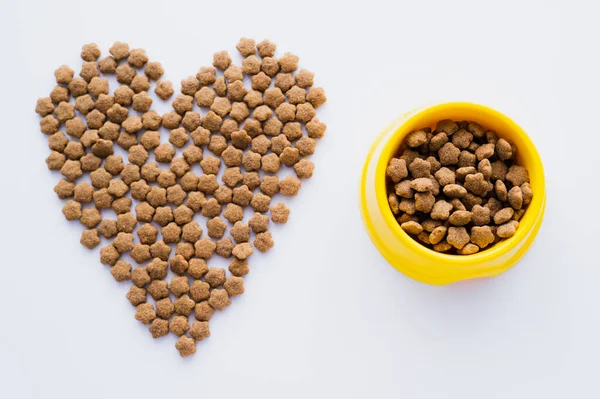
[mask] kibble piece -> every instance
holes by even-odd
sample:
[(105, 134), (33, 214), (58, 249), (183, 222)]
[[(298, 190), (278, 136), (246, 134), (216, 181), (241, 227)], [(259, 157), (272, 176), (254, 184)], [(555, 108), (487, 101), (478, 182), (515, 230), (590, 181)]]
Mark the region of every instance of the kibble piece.
[(142, 303), (137, 306), (135, 317), (136, 319), (144, 324), (148, 324), (153, 321), (156, 317), (156, 313), (155, 313), (153, 305), (149, 303)]
[(279, 182), (279, 190), (282, 195), (289, 196), (295, 196), (298, 192), (301, 186), (301, 182), (297, 179), (292, 176), (288, 176)]
[[(50, 97), (53, 103), (58, 104), (61, 102), (69, 102), (69, 90), (65, 87), (59, 85), (54, 88), (50, 93)], [(92, 109), (93, 107), (93, 101), (90, 96), (88, 96), (90, 100), (92, 103)]]
[(201, 239), (194, 244), (196, 257), (200, 258), (207, 259), (211, 258), (216, 248), (216, 245), (210, 238), (206, 237)]
[(192, 338), (182, 335), (178, 340), (175, 345), (176, 348), (179, 352), (181, 357), (186, 357), (191, 355), (196, 352), (196, 341)]
[(465, 188), (477, 196), (485, 196), (490, 189), (490, 188), (482, 173), (477, 173), (473, 174), (470, 174), (465, 177), (464, 189)]
[(312, 177), (314, 170), (314, 163), (308, 160), (304, 159), (303, 159), (294, 165), (294, 169), (298, 178), (308, 178)]
[(458, 210), (454, 212), (453, 212), (448, 219), (448, 221), (451, 225), (458, 226), (463, 226), (469, 223), (471, 220), (472, 214), (468, 211)]
[[(236, 221), (233, 227), (230, 231), (230, 232), (236, 243), (246, 242), (249, 240), (250, 234), (250, 228), (246, 225), (242, 223), (240, 222), (242, 221)], [(232, 248), (231, 248), (230, 252), (234, 249)]]
[(214, 309), (219, 310), (223, 310), (231, 304), (227, 291), (224, 289), (212, 289), (210, 297), (208, 302)]
[(225, 232), (227, 227), (227, 226), (218, 216), (211, 219), (207, 222), (207, 234), (212, 238), (221, 238)]
[(149, 285), (146, 291), (151, 295), (153, 299), (158, 300), (169, 297), (168, 283), (163, 280), (154, 279)]
[(208, 338), (210, 335), (209, 325), (207, 321), (195, 321), (192, 326), (192, 327), (189, 332), (191, 337), (197, 341), (200, 341), (204, 339), (204, 338)]
[(108, 245), (100, 249), (100, 260), (102, 264), (111, 265), (109, 266), (114, 266), (119, 258), (120, 255), (116, 248), (111, 244)]
[(440, 243), (446, 236), (448, 230), (446, 226), (438, 226), (430, 233), (429, 238), (429, 242), (433, 245)]
[[(243, 185), (247, 186), (248, 190), (253, 190), (258, 187), (260, 186), (261, 180), (260, 175), (256, 172), (246, 172), (243, 177)], [(233, 197), (232, 200), (233, 202)]]
[(74, 71), (66, 65), (63, 65), (57, 69), (54, 73), (56, 80), (57, 84), (66, 84), (70, 83), (73, 78), (74, 74)]
[(66, 157), (62, 154), (55, 151), (52, 151), (50, 155), (46, 158), (46, 163), (49, 169), (52, 170), (59, 170), (63, 167), (66, 160)]
[(222, 185), (215, 191), (213, 195), (217, 200), (219, 204), (227, 204), (231, 202), (232, 201), (233, 191), (232, 189), (225, 185)]
[(446, 220), (448, 219), (453, 208), (452, 204), (449, 203), (443, 200), (438, 200), (434, 205), (431, 212), (431, 218), (435, 220)]
[(409, 234), (417, 235), (423, 231), (423, 227), (418, 223), (414, 221), (409, 221), (401, 224), (401, 228)]
[(231, 257), (233, 248), (234, 248), (234, 245), (230, 238), (226, 237), (217, 241), (216, 245), (216, 249), (215, 251), (218, 255), (222, 257), (227, 258)]
[(216, 95), (215, 93), (211, 88), (207, 87), (202, 87), (197, 93), (196, 91), (195, 98), (197, 103), (199, 107), (210, 107), (213, 103)]
[(271, 233), (267, 231), (267, 232), (260, 233), (256, 235), (256, 238), (253, 243), (256, 248), (261, 252), (266, 252), (271, 248), (274, 246), (274, 241), (273, 241)]
[(415, 194), (415, 203), (414, 201), (415, 210), (418, 211), (427, 213), (431, 211), (435, 203), (435, 198), (432, 193), (428, 191), (423, 193), (419, 192)]
[(152, 80), (157, 80), (161, 78), (164, 73), (164, 70), (160, 62), (147, 62), (144, 71), (147, 76)]
[(308, 123), (316, 114), (316, 112), (312, 104), (308, 103), (303, 103), (305, 104), (301, 104), (297, 105), (296, 112), (296, 119), (305, 123)]
[(227, 52), (228, 51), (222, 51), (214, 54), (213, 59), (213, 65), (217, 68), (223, 70), (223, 71), (227, 69), (231, 63), (231, 58)]
[(298, 149), (301, 156), (309, 156), (314, 154), (315, 147), (316, 145), (316, 141), (306, 136), (301, 137), (296, 143), (296, 148)]
[(149, 328), (150, 333), (151, 333), (153, 338), (159, 338), (167, 335), (169, 331), (169, 324), (168, 320), (157, 318), (152, 321), (152, 322)]
[(146, 291), (143, 287), (133, 286), (131, 286), (127, 294), (126, 293), (126, 297), (130, 302), (133, 306), (137, 306), (141, 304), (146, 303), (147, 300)]
[(464, 227), (449, 227), (446, 239), (448, 243), (457, 249), (462, 249), (468, 242), (469, 244), (470, 239), (469, 235)]
[(427, 141), (427, 135), (425, 131), (423, 130), (419, 130), (411, 133), (406, 137), (405, 141), (408, 146), (412, 148), (415, 148), (420, 146), (426, 143)]
[(190, 329), (188, 318), (183, 316), (177, 315), (171, 319), (169, 326), (169, 330), (173, 333), (178, 336), (182, 336)]
[(471, 219), (473, 223), (477, 226), (481, 226), (486, 225), (490, 223), (490, 209), (486, 207), (483, 207), (479, 205), (474, 205), (471, 210), (472, 217)]
[[(148, 265), (146, 268), (149, 276), (157, 281), (166, 277), (167, 273), (167, 267), (168, 265), (165, 259), (155, 257)], [(152, 245), (151, 248), (151, 253), (153, 256), (156, 255), (156, 250), (153, 251)], [(162, 282), (166, 286), (166, 282)]]
[(73, 105), (69, 103), (65, 102), (61, 102), (56, 108), (55, 110), (55, 114), (57, 119), (60, 123), (63, 123), (75, 117), (75, 110)]
[(78, 138), (82, 137), (82, 136), (86, 130), (86, 126), (83, 122), (81, 118), (77, 117), (71, 119), (66, 121), (65, 125), (66, 129), (66, 133), (73, 137), (77, 137)]
[[(118, 82), (120, 83), (130, 85), (136, 75), (136, 71), (130, 65), (126, 64), (122, 64), (116, 68), (116, 77)], [(84, 79), (89, 80), (84, 77)]]
[(508, 238), (513, 236), (518, 228), (519, 224), (519, 222), (514, 220), (511, 220), (506, 223), (499, 226), (496, 232), (497, 235), (502, 238)]
[(246, 103), (242, 102), (235, 102), (232, 104), (232, 108), (229, 114), (235, 121), (240, 122), (242, 121), (250, 115), (250, 112)]
[(533, 191), (529, 183), (524, 183), (520, 186), (523, 198), (523, 205), (528, 205), (531, 201), (533, 197)]
[(514, 209), (510, 207), (506, 207), (496, 212), (493, 217), (495, 225), (499, 225), (503, 224), (507, 222), (513, 217), (514, 213)]
[(475, 156), (476, 154), (478, 160), (480, 161), (484, 159), (487, 159), (493, 156), (495, 151), (495, 145), (490, 143), (486, 144), (484, 144), (477, 148), (476, 152), (475, 150)]
[(172, 84), (172, 82), (168, 80), (160, 80), (162, 81), (158, 81), (154, 90), (155, 94), (160, 98), (163, 100), (167, 100), (169, 98), (174, 94), (174, 90)]
[(275, 112), (280, 121), (286, 123), (284, 122), (289, 122), (294, 120), (296, 116), (296, 106), (292, 104), (285, 102), (281, 104), (276, 108)]
[[(199, 176), (198, 190), (206, 194), (212, 194), (218, 189), (219, 185), (215, 175), (211, 174), (207, 175), (206, 174)], [(205, 204), (204, 209), (206, 206), (212, 204)], [(203, 208), (203, 214), (204, 210)]]
[(134, 237), (131, 233), (119, 232), (113, 242), (114, 247), (116, 248), (119, 253), (128, 252), (133, 248)]
[(506, 175), (506, 179), (515, 186), (520, 186), (526, 183), (529, 183), (529, 178), (528, 171), (524, 167), (517, 165), (512, 165), (509, 169)]
[(308, 90), (307, 99), (306, 97), (307, 100), (315, 109), (319, 107), (327, 101), (327, 97), (326, 96), (323, 88), (317, 87), (312, 87)]
[(129, 280), (131, 277), (131, 264), (120, 260), (111, 268), (111, 273), (114, 279), (118, 282)]
[(509, 142), (503, 139), (499, 139), (496, 144), (495, 148), (495, 152), (499, 159), (503, 161), (508, 160), (513, 156), (512, 152), (512, 148)]
[(239, 259), (243, 260), (248, 258), (253, 252), (252, 246), (248, 243), (246, 242), (242, 242), (244, 243), (238, 243), (234, 248), (231, 253)]
[(46, 116), (40, 120), (40, 128), (42, 133), (48, 134), (52, 134), (57, 132), (60, 125), (60, 122), (52, 115), (48, 115)]
[(495, 239), (492, 230), (489, 226), (473, 226), (471, 230), (471, 241), (479, 247), (477, 248), (484, 248), (491, 244), (493, 244)]
[(457, 254), (462, 255), (470, 255), (478, 252), (479, 251), (479, 247), (477, 245), (470, 243), (468, 243), (462, 248), (458, 250), (457, 249)]
[(185, 260), (189, 262), (189, 261), (195, 253), (195, 250), (193, 244), (186, 242), (179, 242), (176, 246), (175, 255), (179, 255), (182, 256)]
[(326, 124), (322, 122), (317, 118), (312, 118), (312, 120), (306, 124), (306, 129), (309, 137), (315, 139), (321, 138), (323, 137), (326, 130)]
[(66, 179), (70, 181), (74, 181), (78, 178), (82, 176), (83, 173), (81, 167), (81, 163), (77, 160), (67, 160), (61, 169), (61, 173)]

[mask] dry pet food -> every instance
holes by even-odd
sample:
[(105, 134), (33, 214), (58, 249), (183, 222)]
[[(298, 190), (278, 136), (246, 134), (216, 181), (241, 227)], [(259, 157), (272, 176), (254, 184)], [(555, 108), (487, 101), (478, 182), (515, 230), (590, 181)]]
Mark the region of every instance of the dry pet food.
[(386, 170), (389, 206), (402, 229), (420, 243), (438, 252), (462, 255), (474, 254), (514, 235), (519, 227), (519, 222), (533, 196), (527, 170), (517, 162), (517, 147), (493, 131), (488, 130), (474, 122), (443, 120), (438, 122), (434, 129), (424, 128), (410, 133), (403, 142), (396, 156), (391, 159)]
[[(312, 177), (315, 167), (311, 159), (317, 143), (325, 134), (326, 125), (316, 117), (317, 110), (326, 100), (324, 89), (315, 86), (315, 74), (299, 66), (299, 57), (289, 52), (277, 56), (275, 43), (243, 38), (235, 46), (240, 55), (233, 57), (226, 51), (215, 52), (211, 65), (199, 68), (197, 74), (174, 81), (167, 79), (161, 63), (151, 59), (144, 49), (132, 48), (127, 43), (115, 42), (105, 55), (94, 42), (81, 48), (82, 66), (78, 69), (60, 65), (54, 72), (55, 87), (49, 95), (36, 101), (35, 111), (40, 117), (40, 130), (47, 135), (50, 154), (45, 161), (49, 169), (58, 171), (62, 176), (54, 190), (65, 203), (62, 211), (66, 219), (82, 224), (81, 244), (90, 249), (98, 248), (101, 263), (109, 267), (112, 277), (118, 282), (131, 284), (126, 298), (135, 308), (135, 318), (147, 326), (151, 336), (157, 339), (172, 333), (179, 337), (175, 346), (182, 357), (196, 353), (196, 342), (210, 337), (209, 322), (214, 312), (223, 310), (245, 291), (244, 278), (249, 272), (249, 260), (256, 250), (266, 252), (274, 246), (269, 222), (283, 224), (292, 219), (284, 198), (297, 195), (304, 179)], [(524, 184), (518, 193), (509, 182), (521, 178), (517, 171), (507, 171), (506, 200), (516, 212), (528, 203), (532, 193)], [(158, 101), (168, 101), (173, 110), (161, 115), (153, 108)], [(508, 236), (511, 225), (506, 221), (494, 234)], [(214, 260), (225, 258), (229, 267), (217, 267)], [(472, 239), (479, 243), (487, 239), (484, 231)], [(503, 220), (506, 215), (495, 212), (494, 216)], [(511, 147), (502, 149), (504, 155)]]

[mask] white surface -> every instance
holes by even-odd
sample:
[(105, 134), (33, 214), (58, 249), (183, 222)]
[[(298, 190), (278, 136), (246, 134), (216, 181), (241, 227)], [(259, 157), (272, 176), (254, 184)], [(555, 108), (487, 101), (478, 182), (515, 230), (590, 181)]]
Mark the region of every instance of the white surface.
[[(592, 398), (600, 395), (596, 380), (600, 330), (597, 196), (599, 77), (597, 7), (590, 1), (421, 2), (294, 2), (138, 2), (2, 2), (1, 47), (2, 183), (0, 191), (2, 273), (0, 337), (0, 396), (10, 398), (201, 397), (262, 398), (353, 397), (410, 398)], [(318, 144), (315, 175), (291, 203), (292, 214), (288, 225), (274, 231), (276, 247), (267, 255), (253, 260), (244, 295), (211, 321), (212, 334), (192, 358), (180, 359), (171, 336), (157, 341), (133, 318), (134, 310), (124, 297), (128, 285), (115, 283), (95, 251), (89, 252), (79, 244), (80, 227), (65, 221), (52, 188), (58, 179), (45, 168), (46, 137), (38, 132), (38, 118), (33, 112), (36, 99), (53, 89), (53, 70), (64, 62), (78, 68), (80, 45), (95, 40), (105, 52), (115, 39), (148, 49), (149, 58), (161, 61), (175, 83), (211, 62), (214, 51), (234, 48), (240, 36), (275, 40), (280, 54), (288, 50), (300, 55), (302, 65), (316, 72), (316, 83), (325, 87), (329, 100), (319, 115), (328, 125), (328, 135)], [(464, 99), (497, 108), (519, 122), (537, 144), (546, 168), (548, 205), (544, 224), (532, 249), (517, 267), (498, 278), (440, 287), (427, 286), (408, 279), (386, 264), (369, 240), (361, 223), (357, 202), (359, 174), (366, 151), (380, 130), (399, 114), (425, 103)]]

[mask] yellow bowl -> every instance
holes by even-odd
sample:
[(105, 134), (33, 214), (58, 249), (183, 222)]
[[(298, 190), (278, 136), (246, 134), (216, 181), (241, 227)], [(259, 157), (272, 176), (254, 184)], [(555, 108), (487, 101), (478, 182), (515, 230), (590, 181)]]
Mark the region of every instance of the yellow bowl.
[[(373, 145), (368, 155), (364, 166), (360, 190), (360, 202), (363, 221), (374, 244), (388, 262), (398, 270), (415, 280), (435, 285), (443, 285), (462, 280), (499, 275), (516, 264), (531, 246), (541, 225), (545, 208), (545, 187), (543, 166), (539, 155), (532, 141), (518, 125), (502, 113), (481, 105), (461, 102), (454, 102), (422, 107), (401, 116), (387, 127)], [(518, 163), (528, 170), (534, 196), (521, 220), (515, 235), (494, 245), (490, 248), (472, 255), (450, 255), (436, 252), (420, 244), (402, 230), (391, 211), (387, 201), (387, 194), (385, 170), (390, 159), (395, 155), (406, 135), (415, 130), (425, 127), (435, 127), (436, 122), (445, 119), (474, 121), (487, 129), (496, 131), (500, 137), (513, 141), (518, 149), (517, 156)]]

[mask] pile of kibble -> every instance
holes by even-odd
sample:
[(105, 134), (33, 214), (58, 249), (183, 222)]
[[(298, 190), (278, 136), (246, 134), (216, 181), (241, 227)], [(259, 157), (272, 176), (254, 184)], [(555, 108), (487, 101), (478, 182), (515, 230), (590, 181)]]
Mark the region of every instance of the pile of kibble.
[(475, 122), (443, 120), (438, 122), (434, 130), (426, 128), (410, 133), (403, 142), (397, 156), (391, 159), (386, 170), (388, 182), (388, 200), (391, 210), (404, 230), (419, 242), (435, 251), (463, 255), (473, 254), (515, 234), (520, 220), (533, 196), (527, 170), (516, 162), (517, 149), (514, 144), (498, 136), (496, 132), (487, 130)]
[[(63, 177), (55, 187), (56, 194), (66, 201), (62, 212), (69, 221), (77, 220), (86, 228), (81, 235), (81, 244), (91, 249), (99, 245), (102, 236), (110, 242), (100, 249), (100, 262), (110, 266), (114, 280), (132, 282), (127, 298), (136, 309), (135, 318), (146, 325), (155, 339), (171, 332), (179, 336), (176, 347), (183, 357), (196, 352), (196, 342), (210, 336), (208, 323), (215, 309), (221, 311), (231, 304), (231, 298), (244, 293), (244, 276), (249, 272), (248, 259), (255, 249), (266, 253), (274, 244), (269, 228), (269, 216), (273, 223), (286, 223), (290, 212), (284, 203), (271, 204), (273, 195), (295, 196), (300, 188), (301, 180), (312, 177), (314, 165), (308, 158), (313, 154), (317, 139), (323, 137), (327, 126), (317, 118), (315, 109), (327, 101), (323, 88), (313, 87), (313, 73), (305, 69), (298, 70), (298, 57), (288, 52), (275, 59), (276, 45), (268, 40), (255, 44), (254, 40), (242, 38), (236, 47), (244, 58), (241, 67), (234, 65), (226, 50), (214, 54), (213, 66), (200, 68), (197, 74), (181, 80), (181, 92), (172, 102), (173, 111), (161, 115), (152, 109), (151, 86), (159, 99), (166, 100), (174, 95), (172, 82), (161, 79), (165, 71), (159, 62), (150, 62), (144, 49), (130, 49), (126, 43), (115, 42), (104, 59), (96, 43), (84, 45), (81, 54), (83, 64), (77, 78), (73, 69), (63, 65), (55, 71), (57, 85), (48, 97), (37, 100), (36, 112), (41, 116), (40, 130), (47, 135), (51, 152), (46, 161), (48, 169), (60, 171)], [(228, 269), (209, 267), (207, 263), (214, 255), (232, 259)], [(277, 175), (282, 166), (292, 168), (295, 173), (281, 179)], [(111, 92), (105, 75), (114, 75), (119, 85)], [(161, 126), (169, 135), (168, 143), (161, 141)], [(121, 257), (128, 255), (138, 264), (135, 268)], [(103, 218), (108, 209), (114, 210), (115, 218)], [(203, 173), (194, 174), (190, 169), (197, 164)], [(126, 151), (126, 159), (116, 154), (119, 147)], [(244, 210), (249, 207), (251, 216), (244, 218)], [(207, 221), (201, 227), (199, 214)], [(251, 87), (245, 87), (244, 78), (251, 82)]]

